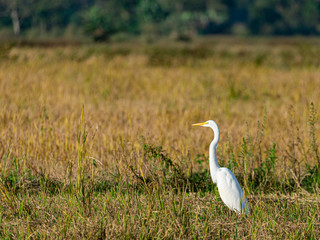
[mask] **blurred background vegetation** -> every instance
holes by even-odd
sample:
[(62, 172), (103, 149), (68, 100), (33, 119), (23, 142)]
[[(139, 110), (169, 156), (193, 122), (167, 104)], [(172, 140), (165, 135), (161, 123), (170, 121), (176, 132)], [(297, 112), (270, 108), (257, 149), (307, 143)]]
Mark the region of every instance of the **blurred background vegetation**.
[(178, 40), (190, 40), (194, 37), (200, 35), (218, 34), (239, 35), (319, 35), (320, 31), (320, 1), (310, 0), (195, 0), (181, 0), (177, 1), (167, 0), (37, 0), (0, 0), (0, 39), (22, 38), (27, 39), (68, 39), (105, 41), (112, 40), (117, 41), (126, 40), (138, 36), (150, 41), (162, 37), (169, 37)]

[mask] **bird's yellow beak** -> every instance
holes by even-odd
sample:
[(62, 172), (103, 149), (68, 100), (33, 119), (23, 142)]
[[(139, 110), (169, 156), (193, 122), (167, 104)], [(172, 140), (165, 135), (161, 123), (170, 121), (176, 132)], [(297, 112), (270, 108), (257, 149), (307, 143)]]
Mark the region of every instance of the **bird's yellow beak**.
[(201, 123), (197, 123), (191, 125), (193, 126), (202, 126), (206, 124), (208, 124), (208, 122), (205, 122)]

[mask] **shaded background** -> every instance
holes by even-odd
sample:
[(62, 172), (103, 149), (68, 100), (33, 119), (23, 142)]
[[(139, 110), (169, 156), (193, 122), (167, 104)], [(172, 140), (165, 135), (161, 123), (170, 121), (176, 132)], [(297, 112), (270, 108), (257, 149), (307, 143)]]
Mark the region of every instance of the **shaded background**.
[(126, 40), (136, 36), (142, 36), (148, 40), (152, 40), (160, 36), (169, 37), (179, 40), (190, 40), (195, 36), (213, 34), (248, 35), (319, 35), (320, 31), (319, 19), (320, 1), (306, 0), (206, 0), (183, 0), (177, 1), (165, 0), (35, 0), (0, 0), (0, 39), (6, 39), (18, 36), (22, 38), (33, 39), (52, 39), (56, 38), (100, 41), (113, 40), (117, 41)]

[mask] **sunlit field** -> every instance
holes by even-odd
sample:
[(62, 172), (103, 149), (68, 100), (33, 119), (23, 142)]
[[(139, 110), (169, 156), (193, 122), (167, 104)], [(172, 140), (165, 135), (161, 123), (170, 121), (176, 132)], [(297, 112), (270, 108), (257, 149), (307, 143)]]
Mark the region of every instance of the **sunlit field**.
[[(1, 44), (0, 52), (0, 238), (11, 239), (218, 239), (232, 238), (241, 239), (320, 239), (320, 151), (319, 118), (320, 84), (320, 39), (237, 39), (221, 38), (201, 39), (188, 43), (162, 43), (145, 45), (137, 43), (94, 45), (40, 46), (28, 44)], [(239, 216), (224, 205), (210, 177), (208, 161), (208, 149), (214, 133), (208, 128), (192, 128), (193, 123), (209, 120), (215, 120), (219, 126), (221, 135), (217, 153), (219, 164), (232, 170), (246, 194), (251, 207), (250, 216)]]

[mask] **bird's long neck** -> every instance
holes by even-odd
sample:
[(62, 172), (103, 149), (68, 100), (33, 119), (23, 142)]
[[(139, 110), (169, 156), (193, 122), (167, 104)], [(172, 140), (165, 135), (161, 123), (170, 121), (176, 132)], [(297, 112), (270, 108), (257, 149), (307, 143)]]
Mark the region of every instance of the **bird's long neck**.
[(217, 146), (219, 141), (220, 135), (219, 130), (217, 129), (213, 129), (214, 133), (214, 138), (210, 145), (209, 150), (209, 164), (211, 177), (214, 183), (218, 182), (217, 181), (217, 171), (220, 167), (218, 164), (217, 160), (216, 151)]

